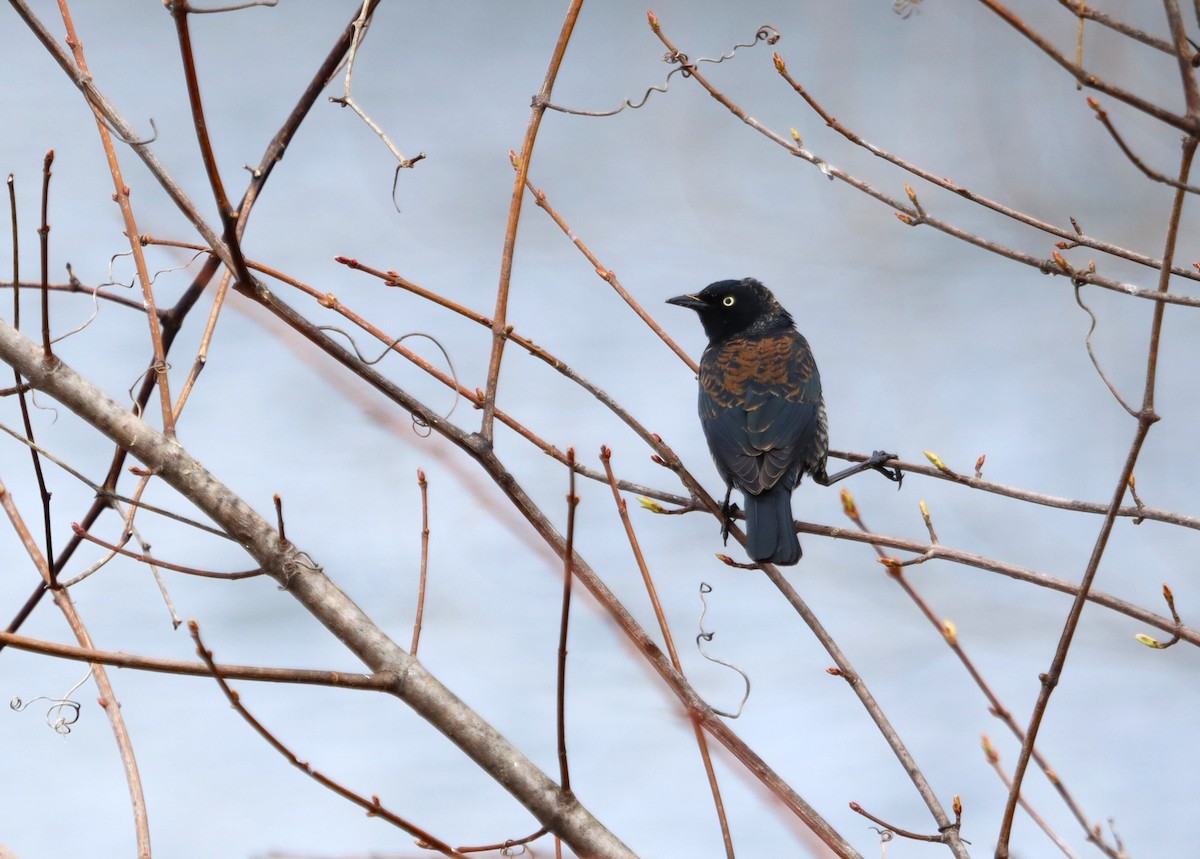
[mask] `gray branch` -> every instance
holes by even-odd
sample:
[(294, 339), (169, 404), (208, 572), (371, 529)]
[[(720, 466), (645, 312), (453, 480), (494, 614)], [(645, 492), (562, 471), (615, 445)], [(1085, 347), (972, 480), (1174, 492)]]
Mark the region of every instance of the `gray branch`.
[(170, 439), (128, 411), (61, 361), (46, 364), (40, 347), (0, 319), (0, 359), (12, 366), (35, 388), (51, 396), (124, 449), (190, 501), (241, 544), (248, 554), (374, 672), (393, 675), (389, 690), (437, 728), (581, 856), (634, 857), (634, 853), (504, 737), (465, 704), (381, 630), (304, 552), (289, 542), (281, 542), (275, 528), (188, 453), (176, 440)]

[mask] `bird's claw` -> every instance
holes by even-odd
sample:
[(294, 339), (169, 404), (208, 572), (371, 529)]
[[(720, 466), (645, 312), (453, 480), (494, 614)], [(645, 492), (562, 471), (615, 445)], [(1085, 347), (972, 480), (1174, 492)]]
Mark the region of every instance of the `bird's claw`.
[(727, 496), (726, 502), (722, 505), (722, 526), (721, 533), (723, 545), (727, 545), (733, 520), (738, 509), (737, 503), (730, 503)]
[(868, 466), (877, 471), (890, 480), (897, 483), (899, 489), (902, 484), (904, 474), (898, 466), (888, 467), (884, 464), (889, 460), (898, 459), (897, 455), (879, 450), (875, 450), (867, 462)]

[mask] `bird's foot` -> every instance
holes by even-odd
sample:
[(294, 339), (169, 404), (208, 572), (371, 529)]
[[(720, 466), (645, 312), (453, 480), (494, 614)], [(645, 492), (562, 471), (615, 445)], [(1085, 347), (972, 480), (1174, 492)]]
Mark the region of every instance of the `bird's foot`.
[(731, 527), (736, 513), (738, 510), (738, 504), (730, 502), (730, 496), (728, 493), (722, 505), (722, 525), (721, 534), (723, 545), (727, 545)]
[(889, 467), (884, 464), (889, 460), (898, 459), (897, 455), (883, 451), (876, 450), (864, 464), (866, 466), (877, 471), (890, 480), (897, 483), (899, 489), (902, 482), (904, 474), (898, 466)]

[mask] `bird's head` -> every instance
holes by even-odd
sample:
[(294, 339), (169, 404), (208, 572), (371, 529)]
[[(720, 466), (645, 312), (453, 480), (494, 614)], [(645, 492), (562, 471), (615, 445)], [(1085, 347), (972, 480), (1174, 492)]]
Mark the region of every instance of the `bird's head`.
[(747, 333), (763, 333), (793, 326), (792, 317), (778, 302), (768, 288), (752, 277), (739, 280), (722, 280), (711, 284), (696, 294), (687, 294), (668, 299), (667, 303), (692, 309), (697, 312), (710, 342), (716, 342)]

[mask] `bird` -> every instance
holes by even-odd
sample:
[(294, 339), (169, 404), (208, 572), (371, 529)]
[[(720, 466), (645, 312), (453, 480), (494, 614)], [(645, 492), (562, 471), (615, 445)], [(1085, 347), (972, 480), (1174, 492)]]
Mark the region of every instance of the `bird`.
[(832, 476), (827, 474), (828, 426), (820, 376), (810, 345), (796, 327), (793, 318), (765, 285), (751, 277), (738, 280), (718, 280), (696, 293), (669, 298), (667, 303), (696, 311), (709, 341), (699, 364), (699, 417), (714, 463), (727, 488), (723, 510), (725, 539), (733, 511), (728, 502), (734, 487), (743, 493), (746, 526), (746, 551), (753, 561), (793, 566), (802, 554), (791, 511), (791, 494), (806, 473), (823, 486), (871, 468), (899, 483), (903, 476), (899, 469), (883, 465), (895, 456), (882, 451)]

